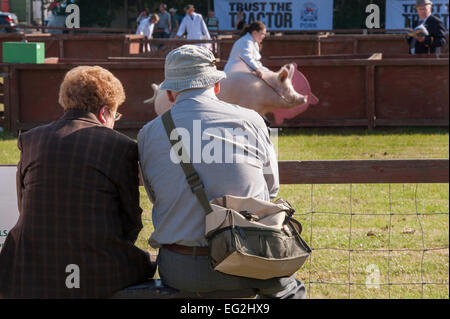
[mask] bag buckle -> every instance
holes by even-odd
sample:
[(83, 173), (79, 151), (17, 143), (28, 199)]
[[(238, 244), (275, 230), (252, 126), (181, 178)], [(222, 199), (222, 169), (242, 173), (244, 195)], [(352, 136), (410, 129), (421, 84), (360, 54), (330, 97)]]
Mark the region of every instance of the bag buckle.
[(295, 212), (295, 210), (292, 206), (287, 200), (283, 199), (280, 200), (289, 208), (288, 216), (291, 218)]
[(200, 178), (196, 171), (195, 173), (192, 174), (186, 177), (186, 179), (190, 187), (192, 192), (195, 193), (200, 190), (203, 189), (204, 189), (204, 185), (200, 179)]

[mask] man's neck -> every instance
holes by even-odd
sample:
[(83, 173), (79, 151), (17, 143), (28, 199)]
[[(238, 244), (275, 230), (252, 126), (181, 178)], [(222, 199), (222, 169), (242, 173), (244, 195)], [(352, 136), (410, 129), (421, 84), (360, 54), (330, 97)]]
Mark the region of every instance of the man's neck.
[(189, 89), (179, 92), (179, 93), (176, 98), (176, 103), (177, 103), (185, 99), (193, 98), (197, 96), (203, 95), (211, 97), (216, 97), (215, 90), (214, 92), (214, 87), (210, 87), (212, 88), (201, 88)]

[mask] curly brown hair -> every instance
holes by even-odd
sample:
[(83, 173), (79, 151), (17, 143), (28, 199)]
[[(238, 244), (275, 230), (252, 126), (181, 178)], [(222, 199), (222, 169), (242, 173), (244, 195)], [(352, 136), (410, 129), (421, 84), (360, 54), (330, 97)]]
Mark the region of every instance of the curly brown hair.
[(59, 102), (65, 111), (72, 109), (79, 109), (95, 113), (104, 106), (108, 106), (112, 111), (116, 111), (119, 106), (125, 101), (125, 93), (122, 84), (110, 71), (98, 66), (80, 66), (74, 68), (67, 73), (60, 87), (59, 96)]

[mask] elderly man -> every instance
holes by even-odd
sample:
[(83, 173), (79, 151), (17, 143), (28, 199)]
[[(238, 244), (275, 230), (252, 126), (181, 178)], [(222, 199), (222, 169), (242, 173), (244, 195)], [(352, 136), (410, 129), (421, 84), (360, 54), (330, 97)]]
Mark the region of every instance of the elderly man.
[(413, 23), (414, 32), (414, 36), (408, 36), (407, 40), (410, 46), (410, 54), (440, 54), (440, 47), (445, 46), (446, 42), (445, 34), (446, 30), (442, 21), (438, 18), (432, 15), (432, 2), (429, 0), (416, 0), (416, 8), (419, 18), (418, 22)]
[[(219, 81), (226, 77), (225, 73), (216, 69), (214, 56), (207, 48), (191, 45), (186, 45), (172, 51), (166, 58), (165, 69), (165, 79), (161, 86), (167, 93), (169, 100), (175, 103), (170, 112), (188, 154), (184, 154), (193, 164), (203, 183), (205, 192), (209, 200), (227, 195), (257, 198), (268, 201), (277, 195), (279, 185), (277, 158), (264, 121), (255, 111), (220, 101), (216, 96), (220, 90)], [(158, 263), (160, 277), (165, 285), (186, 292), (206, 293), (216, 291), (229, 291), (252, 288), (257, 290), (261, 296), (272, 298), (304, 298), (306, 289), (295, 277), (260, 280), (228, 275), (211, 269), (208, 253), (208, 243), (204, 236), (205, 226), (205, 213), (200, 202), (192, 191), (177, 157), (175, 147), (171, 152), (171, 146), (161, 115), (142, 128), (138, 135), (138, 146), (143, 179), (148, 194), (153, 203), (153, 213), (154, 231), (149, 241), (152, 247), (159, 248)], [(244, 132), (245, 137), (239, 134)]]
[[(183, 19), (180, 25), (177, 33), (176, 38), (180, 38), (185, 33), (187, 33), (187, 40), (212, 40), (207, 27), (203, 19), (201, 14), (196, 13), (193, 5), (188, 5), (186, 8), (186, 15)], [(206, 44), (202, 44), (202, 46), (211, 47), (211, 45)]]
[(152, 277), (155, 270), (150, 261), (148, 253), (137, 248), (134, 243), (142, 227), (141, 216), (142, 211), (139, 206), (138, 151), (136, 143), (127, 137), (113, 130), (114, 124), (122, 115), (116, 111), (126, 98), (121, 82), (108, 71), (100, 67), (81, 66), (73, 69), (67, 73), (60, 88), (59, 101), (65, 112), (61, 118), (53, 123), (35, 128), (21, 135), (18, 140), (18, 146), (21, 151), (17, 174), (17, 188), (20, 217), (16, 225), (9, 233), (0, 256), (0, 298), (105, 298), (124, 288)]

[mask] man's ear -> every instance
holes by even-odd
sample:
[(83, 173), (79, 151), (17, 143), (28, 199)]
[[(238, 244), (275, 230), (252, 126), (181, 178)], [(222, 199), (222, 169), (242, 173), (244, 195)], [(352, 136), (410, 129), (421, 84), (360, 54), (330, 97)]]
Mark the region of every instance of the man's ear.
[(107, 106), (103, 106), (98, 112), (98, 113), (97, 117), (99, 121), (103, 124), (106, 123), (105, 111), (106, 113), (108, 110)]
[(282, 70), (281, 70), (279, 75), (278, 76), (279, 81), (282, 82), (286, 81), (287, 77), (288, 79), (289, 73), (288, 71), (284, 66)]
[(170, 103), (175, 103), (176, 98), (175, 97), (172, 91), (168, 90), (167, 89), (166, 93), (168, 97)]
[(220, 91), (220, 82), (216, 82), (218, 83), (215, 83), (214, 87), (214, 91), (216, 95), (218, 95)]

